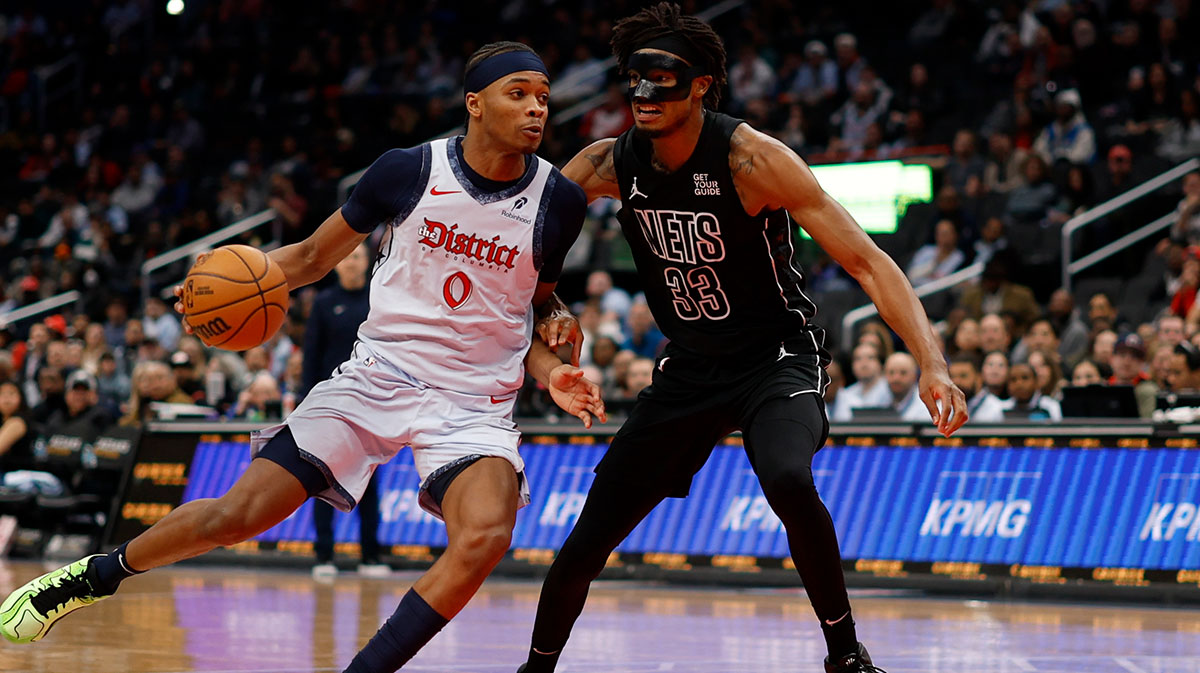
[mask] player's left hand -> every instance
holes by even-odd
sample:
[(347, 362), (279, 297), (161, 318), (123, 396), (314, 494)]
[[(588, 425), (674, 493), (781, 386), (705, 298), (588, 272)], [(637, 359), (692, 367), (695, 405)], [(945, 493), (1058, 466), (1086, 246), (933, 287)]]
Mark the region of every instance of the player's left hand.
[(552, 369), (549, 378), (549, 391), (556, 404), (569, 413), (579, 418), (587, 429), (591, 427), (593, 415), (603, 423), (608, 422), (599, 386), (583, 376), (583, 371), (575, 366), (564, 364)]
[(578, 321), (574, 315), (564, 311), (556, 311), (539, 320), (535, 325), (535, 331), (554, 352), (562, 345), (568, 343), (572, 344), (571, 365), (578, 367), (583, 345), (583, 333)]
[(948, 437), (958, 430), (968, 419), (966, 399), (961, 390), (951, 381), (944, 367), (939, 370), (924, 371), (921, 375), (919, 383), (920, 398), (928, 409), (932, 419), (938, 430), (943, 436)]

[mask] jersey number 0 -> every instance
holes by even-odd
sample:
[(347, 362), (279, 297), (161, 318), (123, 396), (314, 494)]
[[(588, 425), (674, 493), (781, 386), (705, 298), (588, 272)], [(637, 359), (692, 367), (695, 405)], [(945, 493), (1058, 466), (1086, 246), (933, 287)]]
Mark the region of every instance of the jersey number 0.
[(447, 278), (443, 286), (443, 297), (447, 305), (452, 309), (458, 309), (470, 298), (473, 288), (473, 284), (470, 278), (464, 272), (460, 271), (453, 274)]
[(719, 320), (728, 316), (730, 311), (729, 301), (721, 287), (719, 278), (711, 266), (701, 266), (689, 270), (686, 274), (680, 269), (673, 267), (664, 268), (665, 281), (673, 296), (673, 305), (678, 316), (685, 321), (697, 320), (702, 317), (712, 320)]

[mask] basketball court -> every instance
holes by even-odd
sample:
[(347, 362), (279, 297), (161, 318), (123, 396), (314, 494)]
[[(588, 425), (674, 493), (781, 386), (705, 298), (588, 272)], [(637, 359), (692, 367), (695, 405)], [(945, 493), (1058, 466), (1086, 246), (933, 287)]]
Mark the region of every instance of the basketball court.
[[(404, 572), (384, 581), (344, 575), (329, 583), (317, 583), (305, 572), (186, 566), (160, 570), (125, 582), (119, 597), (72, 615), (40, 643), (18, 647), (0, 640), (0, 670), (16, 673), (292, 673), (339, 672), (392, 611), (417, 574)], [(884, 590), (851, 591), (861, 637), (888, 673), (1200, 673), (1200, 611), (1101, 604), (1028, 603), (925, 598), (915, 592)], [(820, 671), (823, 643), (802, 590), (684, 588), (632, 582), (598, 582), (558, 670), (564, 673), (645, 673), (664, 670), (691, 673), (771, 673)], [(524, 657), (541, 584), (531, 581), (490, 580), (469, 606), (403, 670), (407, 671), (467, 673), (513, 673)], [(0, 594), (42, 571), (38, 563), (0, 563)]]

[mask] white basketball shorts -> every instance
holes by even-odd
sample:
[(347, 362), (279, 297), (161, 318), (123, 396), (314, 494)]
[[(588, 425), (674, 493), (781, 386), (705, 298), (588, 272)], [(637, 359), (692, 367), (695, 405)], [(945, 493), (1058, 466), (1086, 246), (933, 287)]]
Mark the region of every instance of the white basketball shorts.
[(415, 466), (422, 481), (420, 503), (422, 508), (441, 519), (441, 508), (426, 491), (432, 476), (440, 469), (475, 456), (505, 458), (520, 476), (519, 508), (528, 504), (530, 499), (523, 461), (518, 452), (520, 435), (512, 418), (517, 392), (503, 397), (483, 396), (431, 388), (372, 354), (360, 341), (349, 360), (341, 365), (332, 377), (316, 385), (282, 424), (251, 433), (251, 452), (255, 456), (284, 425), (290, 428), (303, 457), (321, 470), (329, 480), (329, 488), (316, 496), (344, 511), (352, 510), (362, 495), (376, 467), (390, 460), (407, 445), (412, 447)]

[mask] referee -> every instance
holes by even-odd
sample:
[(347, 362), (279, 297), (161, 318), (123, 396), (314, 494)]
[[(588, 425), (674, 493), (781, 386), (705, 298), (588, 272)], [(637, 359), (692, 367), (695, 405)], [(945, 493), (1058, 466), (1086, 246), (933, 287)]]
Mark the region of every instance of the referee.
[[(337, 283), (319, 293), (315, 299), (306, 328), (303, 349), (303, 374), (300, 392), (302, 397), (319, 382), (328, 378), (351, 354), (359, 326), (367, 317), (369, 311), (368, 254), (365, 244), (361, 246), (336, 265)], [(390, 573), (390, 568), (379, 560), (379, 545), (376, 537), (379, 519), (378, 494), (374, 476), (358, 504), (360, 531), (361, 562), (358, 568), (359, 574), (376, 577), (385, 576)], [(333, 507), (321, 499), (313, 499), (313, 517), (316, 533), (316, 564), (313, 568), (313, 577), (320, 578), (336, 577), (337, 569), (334, 561)]]

